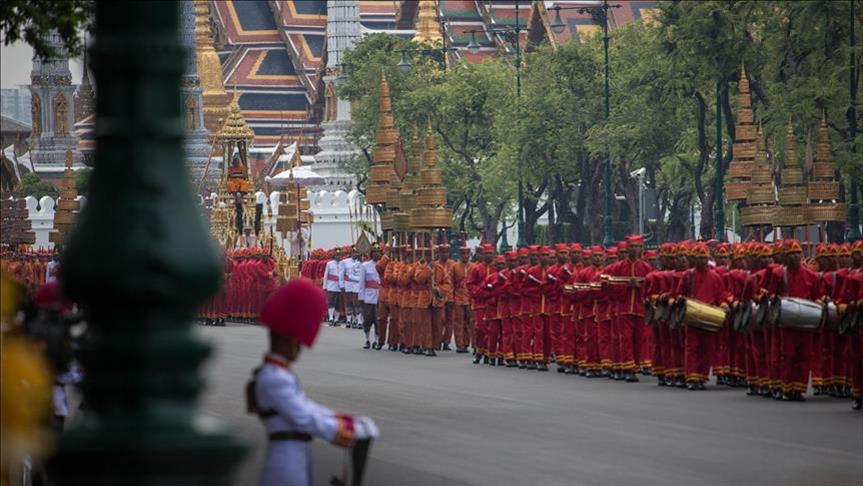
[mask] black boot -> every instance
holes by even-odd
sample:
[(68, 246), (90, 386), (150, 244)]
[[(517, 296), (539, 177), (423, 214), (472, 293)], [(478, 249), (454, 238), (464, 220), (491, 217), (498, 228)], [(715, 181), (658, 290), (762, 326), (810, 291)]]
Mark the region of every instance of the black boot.
[(483, 356), (483, 364), (489, 364), (489, 357), (487, 356)]
[(518, 365), (515, 360), (506, 360), (506, 365), (504, 365), (508, 368), (517, 367)]
[(625, 381), (629, 383), (639, 382), (639, 378), (636, 376), (634, 372), (630, 371), (625, 373), (624, 378), (625, 376)]
[(370, 347), (370, 343), (367, 339), (364, 344), (363, 349), (369, 349)]
[(537, 366), (537, 370), (540, 371), (545, 372), (549, 371), (549, 369), (546, 363), (538, 363)]
[(564, 371), (566, 375), (570, 375), (577, 374), (577, 372), (574, 366), (570, 365), (568, 365)]
[(854, 400), (852, 406), (852, 410), (859, 410), (863, 409), (863, 399), (859, 398)]
[(485, 362), (485, 364), (489, 364), (488, 365), (493, 367), (496, 366), (496, 359), (492, 358), (489, 361), (488, 358)]
[(758, 395), (758, 391), (756, 387), (752, 386), (749, 386), (747, 391), (745, 395), (752, 396)]
[(698, 389), (697, 388), (696, 383), (691, 381), (687, 381), (686, 384), (686, 389), (690, 391), (694, 391)]
[(661, 387), (665, 387), (666, 385), (665, 377), (663, 376), (658, 376), (657, 379), (657, 385)]
[(567, 367), (559, 364), (556, 369), (557, 372), (559, 373), (563, 373), (566, 371)]
[(597, 372), (592, 370), (587, 370), (584, 376), (588, 378), (594, 378), (599, 376)]
[(521, 369), (527, 369), (528, 367), (528, 363), (524, 361), (522, 361), (518, 363), (518, 368)]
[(442, 349), (442, 351), (451, 351), (450, 345), (448, 343), (444, 343)]
[(538, 365), (534, 362), (532, 362), (528, 363), (526, 370), (536, 370), (538, 367)]
[(430, 348), (428, 350), (427, 348), (426, 355), (428, 357), (436, 357), (437, 355), (434, 349)]
[(473, 364), (479, 364), (483, 357), (481, 354), (475, 354), (473, 360)]
[(685, 382), (682, 377), (677, 377), (674, 381), (674, 386), (678, 388), (685, 388), (686, 385)]

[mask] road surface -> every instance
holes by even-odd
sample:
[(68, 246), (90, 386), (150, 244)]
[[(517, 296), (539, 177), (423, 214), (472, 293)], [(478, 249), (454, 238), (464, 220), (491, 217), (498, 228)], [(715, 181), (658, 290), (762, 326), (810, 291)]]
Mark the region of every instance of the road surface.
[[(711, 386), (704, 393), (657, 387), (652, 377), (635, 384), (471, 364), (469, 356), (451, 352), (432, 358), (361, 349), (361, 331), (324, 327), (313, 351), (304, 352), (296, 368), (308, 396), (336, 410), (373, 416), (383, 435), (373, 444), (365, 484), (386, 486), (431, 485), (521, 486), (526, 485), (609, 485), (620, 486), (679, 485), (793, 485), (850, 486), (863, 485), (863, 414), (850, 410), (850, 401), (815, 397), (803, 403), (774, 402), (768, 399), (747, 397), (742, 390)], [(257, 418), (244, 414), (243, 389), (251, 369), (259, 363), (266, 346), (266, 330), (255, 326), (234, 324), (224, 327), (199, 327), (199, 334), (217, 348), (206, 369), (209, 382), (201, 407), (227, 422), (252, 447), (233, 484), (256, 485), (266, 441)], [(319, 440), (314, 442), (316, 484), (327, 485), (331, 475), (341, 471), (345, 452)]]

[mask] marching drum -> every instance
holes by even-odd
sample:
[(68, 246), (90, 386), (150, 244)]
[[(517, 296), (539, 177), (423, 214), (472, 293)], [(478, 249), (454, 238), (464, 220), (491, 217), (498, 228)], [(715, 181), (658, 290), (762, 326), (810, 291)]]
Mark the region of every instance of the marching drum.
[(848, 333), (852, 329), (860, 325), (861, 315), (860, 310), (849, 306), (842, 316), (838, 330), (839, 334), (844, 335)]
[(717, 332), (721, 330), (728, 314), (723, 308), (710, 305), (693, 298), (681, 298), (675, 304), (676, 310), (673, 314), (677, 315), (680, 323), (712, 332)]
[(821, 325), (824, 315), (824, 310), (823, 306), (810, 300), (792, 297), (784, 297), (774, 296), (770, 301), (769, 323), (783, 327), (812, 330), (818, 329)]
[(757, 313), (757, 308), (754, 302), (747, 300), (738, 303), (733, 320), (734, 330), (740, 332), (751, 329), (755, 323), (755, 317)]
[(657, 310), (655, 306), (651, 303), (645, 299), (644, 304), (644, 318), (646, 325), (651, 326), (656, 325), (656, 314)]
[(844, 316), (840, 316), (835, 302), (830, 301), (825, 304), (824, 308), (822, 324), (826, 329), (833, 331), (839, 331)]
[(656, 305), (656, 319), (661, 322), (669, 322), (671, 315), (671, 306), (669, 305), (667, 297), (662, 299), (659, 299)]
[(767, 299), (762, 299), (756, 308), (755, 315), (753, 320), (751, 320), (750, 330), (761, 330), (769, 324), (769, 316), (770, 304)]

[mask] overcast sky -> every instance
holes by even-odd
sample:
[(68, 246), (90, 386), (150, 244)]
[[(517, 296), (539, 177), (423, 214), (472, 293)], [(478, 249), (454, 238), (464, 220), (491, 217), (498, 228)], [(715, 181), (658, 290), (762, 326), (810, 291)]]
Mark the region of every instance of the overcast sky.
[[(29, 45), (23, 42), (19, 42), (9, 46), (0, 44), (0, 87), (5, 88), (13, 88), (21, 84), (28, 85), (30, 82), (30, 74), (32, 67), (32, 60), (33, 50)], [(79, 60), (70, 60), (70, 68), (72, 75), (72, 83), (76, 84), (80, 83), (82, 72), (82, 66)]]

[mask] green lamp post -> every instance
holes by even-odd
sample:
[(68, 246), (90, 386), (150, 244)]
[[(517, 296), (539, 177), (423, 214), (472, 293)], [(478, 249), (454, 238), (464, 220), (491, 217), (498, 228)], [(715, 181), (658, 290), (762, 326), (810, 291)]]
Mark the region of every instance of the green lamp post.
[[(603, 33), (602, 37), (604, 54), (604, 119), (608, 120), (610, 113), (609, 61), (608, 51), (610, 38), (608, 32), (608, 17), (610, 8), (620, 8), (619, 4), (609, 5), (607, 0), (603, 0), (601, 5), (592, 7), (570, 6), (569, 7), (556, 5), (548, 10), (555, 10), (555, 17), (550, 25), (551, 29), (558, 33), (563, 32), (565, 25), (560, 16), (560, 10), (575, 10), (579, 13), (584, 14), (589, 13), (601, 23)], [(604, 200), (603, 237), (603, 245), (607, 247), (615, 243), (612, 226), (613, 218), (612, 214), (613, 208), (612, 171), (610, 154), (607, 145), (604, 154), (604, 186), (605, 196)]]
[(63, 289), (85, 311), (89, 325), (80, 358), (86, 373), (82, 387), (87, 408), (84, 418), (61, 437), (58, 453), (49, 466), (61, 485), (227, 485), (231, 480), (231, 472), (245, 449), (212, 418), (201, 415), (194, 403), (204, 385), (200, 368), (211, 347), (191, 337), (192, 321), (199, 303), (216, 292), (220, 276), (219, 259), (194, 202), (184, 164), (183, 140), (184, 130), (179, 87), (186, 59), (178, 34), (178, 1), (156, 1), (99, 1), (96, 5), (96, 29), (90, 57), (99, 88), (95, 129), (97, 145), (90, 197), (71, 236), (61, 264)]

